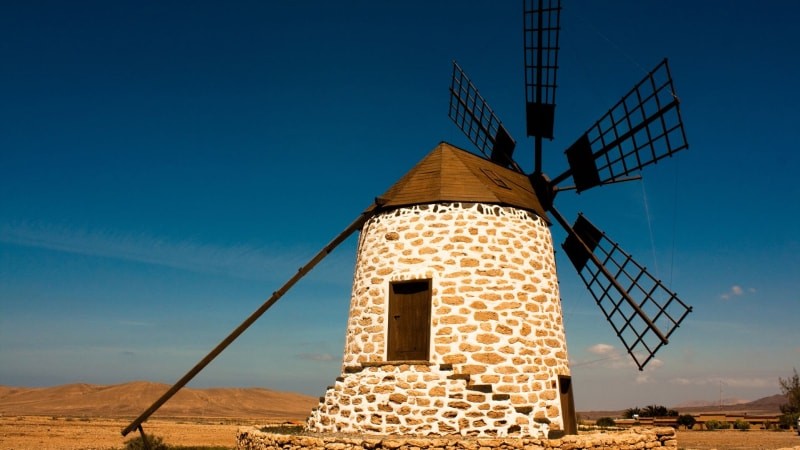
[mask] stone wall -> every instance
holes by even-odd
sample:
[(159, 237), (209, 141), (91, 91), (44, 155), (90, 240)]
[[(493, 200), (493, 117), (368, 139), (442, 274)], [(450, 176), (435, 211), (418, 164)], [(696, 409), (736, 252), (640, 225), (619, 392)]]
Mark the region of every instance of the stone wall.
[(514, 438), (489, 438), (461, 439), (448, 437), (430, 438), (391, 436), (378, 437), (299, 435), (274, 434), (262, 432), (255, 428), (241, 428), (237, 436), (237, 450), (391, 450), (402, 449), (425, 450), (546, 450), (554, 449), (575, 450), (626, 450), (659, 448), (678, 449), (674, 428), (638, 428), (620, 432), (596, 433), (566, 436), (560, 439)]
[[(482, 204), (452, 203), (414, 206), (378, 214), (366, 223), (360, 235), (341, 377), (327, 391), (307, 423), (310, 430), (321, 432), (349, 432), (500, 436), (513, 434), (546, 436), (548, 429), (562, 429), (558, 375), (569, 375), (551, 234), (545, 221), (533, 213), (515, 208)], [(388, 294), (392, 281), (431, 280), (430, 360), (407, 362), (386, 360)]]
[(332, 432), (419, 435), (443, 435), (458, 434), (482, 436), (521, 433), (546, 436), (549, 429), (549, 419), (538, 419), (531, 413), (533, 408), (513, 405), (508, 394), (493, 394), (490, 389), (470, 384), (470, 377), (455, 375), (449, 366), (435, 366), (402, 364), (367, 367), (356, 373), (348, 373), (338, 379), (309, 418), (309, 428), (313, 430), (323, 430)]

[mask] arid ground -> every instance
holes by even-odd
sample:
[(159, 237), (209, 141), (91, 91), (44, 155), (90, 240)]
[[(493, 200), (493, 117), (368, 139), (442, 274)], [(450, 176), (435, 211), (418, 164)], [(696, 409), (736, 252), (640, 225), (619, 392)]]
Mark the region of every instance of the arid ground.
[[(0, 449), (7, 450), (61, 449), (66, 450), (95, 450), (120, 449), (124, 448), (126, 440), (138, 436), (136, 431), (123, 438), (120, 432), (130, 421), (117, 418), (87, 418), (28, 416), (0, 417)], [(231, 449), (235, 447), (236, 430), (242, 425), (253, 425), (258, 422), (245, 419), (241, 420), (225, 419), (220, 420), (177, 418), (173, 419), (154, 419), (147, 422), (143, 428), (148, 435), (154, 435), (163, 438), (164, 442), (172, 446), (218, 446)]]
[(709, 450), (713, 449), (726, 450), (740, 450), (783, 449), (787, 448), (800, 449), (800, 437), (794, 431), (776, 431), (754, 430), (743, 431), (735, 430), (718, 430), (714, 431), (678, 431), (678, 444), (680, 449), (688, 449)]
[[(16, 388), (0, 387), (0, 450), (56, 449), (73, 450), (99, 450), (122, 449), (126, 440), (139, 434), (134, 432), (123, 438), (120, 432), (169, 386), (151, 383), (129, 383), (115, 386), (70, 385), (51, 388)], [(144, 424), (145, 433), (163, 438), (170, 446), (197, 446), (234, 448), (238, 427), (270, 425), (289, 422), (300, 423), (318, 400), (309, 396), (258, 389), (186, 389), (168, 403), (152, 418)], [(679, 448), (703, 450), (718, 449), (773, 449), (792, 448), (800, 450), (800, 437), (795, 432), (752, 430), (745, 431), (729, 430), (707, 431), (678, 431)]]
[[(122, 438), (121, 430), (146, 409), (168, 389), (169, 385), (147, 382), (134, 382), (117, 385), (106, 386), (75, 384), (44, 388), (24, 388), (0, 386), (0, 450), (41, 449), (121, 449), (126, 440), (138, 436), (136, 431)], [(258, 388), (236, 388), (200, 389), (184, 388), (166, 403), (144, 424), (145, 433), (163, 438), (166, 443), (173, 446), (218, 446), (234, 448), (237, 429), (241, 426), (261, 425), (303, 421), (319, 399), (310, 396)]]
[[(38, 416), (0, 417), (0, 448), (6, 450), (56, 450), (106, 450), (123, 448), (125, 439), (119, 433), (130, 421), (120, 419), (48, 417)], [(234, 449), (236, 432), (239, 427), (263, 424), (254, 419), (231, 419), (175, 418), (150, 420), (144, 427), (146, 433), (162, 437), (166, 443), (172, 446), (210, 446)], [(718, 449), (739, 450), (795, 448), (800, 450), (800, 436), (793, 432), (753, 430), (745, 431), (726, 430), (722, 431), (678, 431), (679, 448), (703, 450)], [(137, 436), (135, 431), (128, 438)]]

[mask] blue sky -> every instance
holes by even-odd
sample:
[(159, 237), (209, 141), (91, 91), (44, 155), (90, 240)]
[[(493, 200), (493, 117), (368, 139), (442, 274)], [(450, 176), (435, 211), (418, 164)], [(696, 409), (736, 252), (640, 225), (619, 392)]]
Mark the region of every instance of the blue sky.
[[(142, 379), (172, 383), (199, 360), (302, 265), (441, 140), (472, 148), (446, 116), (452, 59), (458, 60), (518, 141), (517, 161), (532, 169), (532, 143), (524, 137), (521, 5), (472, 1), (410, 2), (38, 2), (5, 2), (0, 7), (0, 337), (0, 385), (35, 386), (80, 382), (110, 384)], [(755, 6), (751, 1), (569, 2), (563, 8), (555, 139), (545, 143), (544, 170), (555, 176), (567, 166), (562, 151), (664, 57), (669, 57), (690, 148), (644, 171), (644, 180), (558, 196), (557, 207), (570, 221), (581, 211), (677, 292), (695, 310), (643, 373), (635, 369), (561, 250), (557, 256), (577, 409), (620, 408), (724, 397), (753, 399), (778, 393), (778, 380), (800, 365), (800, 269), (798, 156), (800, 5), (787, 0)], [(339, 373), (355, 250), (354, 236), (339, 248), (192, 382), (192, 386), (258, 386), (320, 395)], [(554, 240), (560, 244), (565, 234), (554, 226)]]

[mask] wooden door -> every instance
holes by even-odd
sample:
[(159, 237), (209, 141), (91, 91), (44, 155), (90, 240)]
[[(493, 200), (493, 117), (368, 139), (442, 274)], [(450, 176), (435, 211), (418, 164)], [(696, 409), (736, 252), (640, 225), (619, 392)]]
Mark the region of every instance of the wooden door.
[(412, 281), (396, 282), (390, 285), (388, 316), (387, 360), (391, 361), (410, 360), (429, 360), (430, 332), (431, 297), (431, 280), (417, 280)]
[(564, 426), (564, 432), (567, 434), (577, 434), (577, 420), (571, 383), (571, 377), (560, 375), (558, 377), (561, 405), (561, 409)]

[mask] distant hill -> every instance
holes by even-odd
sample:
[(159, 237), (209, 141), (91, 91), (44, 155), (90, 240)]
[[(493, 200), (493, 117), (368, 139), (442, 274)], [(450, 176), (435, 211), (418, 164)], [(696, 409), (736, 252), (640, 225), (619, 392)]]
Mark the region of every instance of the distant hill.
[(721, 404), (724, 405), (739, 405), (743, 404), (750, 403), (750, 401), (742, 399), (734, 398), (727, 398), (720, 400), (697, 400), (687, 401), (673, 406), (672, 409), (677, 409), (679, 410), (685, 408), (700, 407), (717, 406)]
[[(170, 385), (141, 381), (111, 385), (71, 384), (53, 387), (37, 388), (0, 386), (0, 415), (41, 415), (107, 417), (136, 417), (169, 389)], [(318, 398), (300, 394), (274, 391), (260, 388), (216, 388), (202, 389), (184, 388), (162, 406), (152, 417), (178, 417), (261, 418), (273, 420), (303, 420), (317, 404)]]
[[(750, 402), (734, 399), (730, 399), (731, 404), (724, 404), (720, 406), (719, 403), (699, 401), (684, 402), (681, 406), (671, 406), (670, 409), (674, 409), (683, 414), (718, 413), (745, 413), (753, 415), (766, 414), (780, 414), (780, 405), (788, 402), (784, 395), (777, 394), (772, 396), (766, 397)], [(578, 413), (585, 420), (595, 420), (601, 417), (621, 417), (626, 410), (607, 410), (603, 411), (579, 411)], [(641, 407), (647, 405), (637, 405)]]
[[(0, 415), (35, 415), (85, 417), (136, 417), (169, 389), (170, 385), (141, 381), (112, 385), (70, 384), (52, 387), (38, 388), (0, 386)], [(204, 389), (184, 388), (158, 410), (153, 417), (261, 418), (272, 421), (277, 420), (296, 421), (305, 419), (318, 402), (317, 398), (301, 394), (275, 391), (261, 388), (212, 388)], [(719, 405), (707, 402), (686, 402), (681, 406), (669, 407), (680, 412), (693, 414), (718, 412), (760, 414), (778, 414), (780, 405), (788, 401), (784, 395), (774, 395), (750, 402)], [(625, 410), (611, 411), (579, 411), (580, 416), (587, 421), (603, 417), (620, 417)]]
[(776, 414), (780, 413), (780, 405), (789, 402), (785, 395), (776, 394), (776, 395), (766, 397), (750, 402), (741, 401), (737, 402), (724, 402), (721, 406), (717, 403), (712, 403), (704, 405), (673, 407), (682, 413), (718, 412), (737, 413), (760, 414)]

